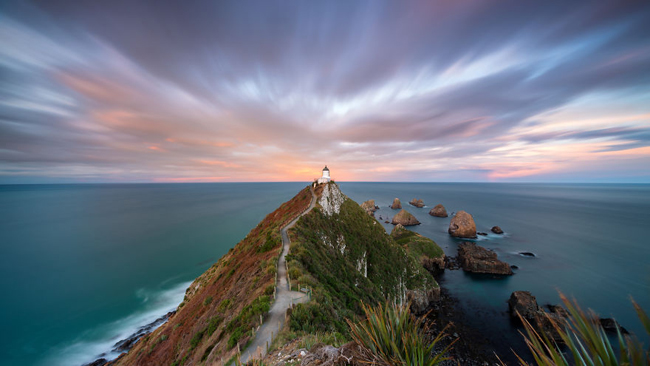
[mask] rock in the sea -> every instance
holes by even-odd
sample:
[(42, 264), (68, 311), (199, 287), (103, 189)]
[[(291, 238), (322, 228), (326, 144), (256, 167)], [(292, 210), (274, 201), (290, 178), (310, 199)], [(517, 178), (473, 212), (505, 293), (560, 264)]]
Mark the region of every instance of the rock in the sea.
[(380, 209), (375, 205), (375, 201), (371, 199), (371, 200), (366, 201), (364, 202), (360, 205), (366, 212), (372, 216), (374, 216), (374, 212), (378, 209)]
[(413, 198), (409, 203), (409, 204), (414, 206), (420, 208), (424, 207), (425, 205), (422, 199), (417, 199)]
[(498, 226), (495, 226), (491, 228), (491, 231), (496, 234), (503, 234), (503, 230)]
[(400, 212), (394, 216), (392, 220), (392, 224), (396, 225), (399, 224), (406, 226), (419, 225), (420, 223), (412, 214), (407, 211), (403, 209)]
[(530, 252), (519, 252), (518, 254), (525, 257), (535, 257), (536, 255), (534, 253)]
[(428, 213), (432, 216), (439, 217), (448, 217), (448, 214), (445, 208), (442, 204), (438, 204)]
[(389, 207), (392, 209), (402, 209), (402, 206), (400, 201), (399, 198), (394, 198), (392, 205)]
[(505, 275), (512, 275), (513, 273), (510, 265), (497, 259), (497, 254), (489, 250), (479, 246), (474, 243), (469, 243), (468, 242), (460, 244), (458, 251), (458, 260), (463, 270), (468, 272), (492, 274)]
[(482, 236), (487, 236), (487, 233), (483, 232), (477, 232), (477, 235)]
[(108, 360), (104, 358), (100, 358), (96, 360), (90, 363), (88, 363), (81, 366), (102, 366), (108, 363)]
[(601, 325), (606, 332), (616, 334), (617, 332), (617, 328), (620, 329), (621, 334), (629, 334), (629, 332), (618, 323), (615, 319), (611, 318), (600, 318), (599, 321)]
[(518, 319), (517, 312), (524, 318), (530, 321), (534, 320), (535, 317), (539, 312), (541, 310), (538, 305), (535, 297), (528, 291), (514, 291), (511, 295), (508, 301), (509, 307), (511, 315), (514, 319)]
[(534, 325), (536, 329), (540, 329), (550, 338), (557, 342), (563, 342), (562, 338), (556, 328), (556, 324), (562, 327), (562, 324), (568, 315), (565, 309), (558, 305), (549, 305), (550, 313), (545, 312), (542, 308), (538, 306), (536, 299), (529, 291), (514, 291), (508, 301), (511, 317), (518, 321), (520, 320), (518, 314), (527, 321)]
[(454, 237), (465, 238), (476, 238), (476, 226), (472, 216), (468, 213), (464, 211), (459, 211), (451, 220), (448, 231), (449, 234)]

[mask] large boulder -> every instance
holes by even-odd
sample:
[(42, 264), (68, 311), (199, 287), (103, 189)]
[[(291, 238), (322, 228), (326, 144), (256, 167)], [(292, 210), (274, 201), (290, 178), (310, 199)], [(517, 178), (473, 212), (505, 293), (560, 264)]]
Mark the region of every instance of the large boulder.
[(394, 198), (392, 205), (389, 207), (392, 209), (402, 209), (402, 206), (400, 201), (399, 198)]
[(434, 208), (430, 210), (429, 214), (432, 216), (439, 217), (448, 217), (448, 214), (445, 208), (442, 204), (437, 204)]
[(409, 204), (414, 206), (420, 208), (424, 207), (425, 205), (422, 199), (417, 199), (413, 198), (409, 203)]
[(505, 275), (512, 275), (513, 273), (510, 265), (497, 259), (496, 253), (479, 246), (474, 243), (469, 243), (467, 242), (460, 245), (458, 251), (458, 260), (463, 270), (468, 272), (492, 274)]
[(364, 202), (360, 205), (369, 215), (374, 216), (374, 212), (379, 208), (375, 205), (375, 201), (373, 200), (369, 200)]
[(455, 216), (451, 220), (448, 231), (449, 234), (454, 237), (465, 238), (476, 238), (476, 226), (474, 221), (472, 215), (462, 210), (457, 212)]
[(511, 295), (508, 301), (509, 308), (512, 318), (518, 319), (517, 313), (521, 315), (524, 318), (530, 321), (534, 320), (536, 315), (541, 311), (540, 307), (539, 307), (535, 297), (528, 291), (514, 291)]
[(404, 226), (408, 226), (419, 225), (420, 223), (412, 214), (407, 211), (403, 209), (400, 212), (394, 216), (391, 223), (395, 225), (400, 224)]

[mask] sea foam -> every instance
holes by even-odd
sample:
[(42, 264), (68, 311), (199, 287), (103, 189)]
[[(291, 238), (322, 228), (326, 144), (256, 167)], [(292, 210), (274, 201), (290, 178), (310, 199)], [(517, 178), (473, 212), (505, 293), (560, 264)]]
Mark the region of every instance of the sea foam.
[[(136, 292), (136, 296), (142, 300), (143, 306), (142, 310), (119, 320), (99, 326), (95, 329), (86, 331), (74, 341), (60, 349), (53, 351), (51, 356), (41, 365), (80, 365), (92, 362), (97, 359), (102, 358), (113, 360), (121, 354), (113, 351), (116, 343), (131, 336), (143, 327), (152, 323), (169, 312), (175, 310), (184, 298), (186, 288), (192, 283), (185, 282), (168, 289), (159, 291), (154, 291), (146, 289), (141, 289)], [(153, 327), (150, 331), (165, 323), (161, 322)]]

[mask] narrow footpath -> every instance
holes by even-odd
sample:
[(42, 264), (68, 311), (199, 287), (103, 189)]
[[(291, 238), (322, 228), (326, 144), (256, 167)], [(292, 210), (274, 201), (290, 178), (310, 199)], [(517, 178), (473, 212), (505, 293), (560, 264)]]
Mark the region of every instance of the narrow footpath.
[(241, 362), (246, 363), (252, 359), (262, 359), (267, 353), (267, 347), (277, 335), (281, 327), (285, 320), (285, 314), (287, 310), (292, 304), (306, 302), (308, 299), (308, 295), (304, 293), (290, 290), (287, 275), (286, 262), (285, 258), (289, 251), (290, 243), (288, 234), (288, 230), (295, 225), (299, 218), (311, 211), (316, 203), (316, 196), (312, 186), (310, 189), (312, 196), (310, 206), (301, 214), (281, 229), (283, 248), (278, 264), (278, 282), (276, 285), (276, 298), (264, 322), (257, 332), (254, 340), (244, 351), (241, 356)]

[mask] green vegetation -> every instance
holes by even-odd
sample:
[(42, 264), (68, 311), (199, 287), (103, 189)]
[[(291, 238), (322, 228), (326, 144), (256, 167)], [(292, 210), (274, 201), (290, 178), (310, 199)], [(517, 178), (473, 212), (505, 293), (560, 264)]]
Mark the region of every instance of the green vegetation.
[(292, 286), (313, 288), (312, 302), (298, 305), (293, 310), (290, 323), (291, 330), (310, 333), (323, 332), (337, 332), (347, 337), (349, 329), (344, 319), (357, 317), (363, 313), (361, 303), (375, 304), (384, 302), (388, 299), (404, 302), (406, 290), (419, 290), (438, 286), (433, 278), (415, 258), (411, 256), (387, 234), (382, 226), (365, 212), (357, 203), (347, 198), (341, 206), (340, 213), (327, 217), (317, 206), (309, 214), (302, 217), (291, 231), (291, 249), (287, 259)]
[[(548, 319), (562, 339), (572, 358), (571, 362), (567, 360), (564, 353), (559, 349), (557, 344), (542, 331), (536, 331), (532, 325), (524, 319), (520, 317), (525, 326), (525, 340), (534, 357), (536, 364), (540, 366), (567, 366), (571, 365), (586, 366), (616, 366), (620, 365), (643, 366), (650, 365), (650, 353), (637, 339), (627, 335), (623, 336), (617, 327), (618, 349), (617, 353), (593, 311), (585, 313), (575, 301), (570, 301), (561, 294), (562, 300), (570, 315), (569, 320), (561, 323), (548, 316)], [(647, 333), (650, 334), (650, 319), (639, 305), (632, 301), (639, 317)], [(520, 358), (519, 358), (521, 365), (529, 365)]]
[(281, 239), (278, 234), (274, 235), (269, 231), (266, 235), (266, 240), (263, 245), (259, 246), (257, 250), (258, 253), (263, 253), (275, 248), (277, 248), (281, 243)]
[(241, 313), (229, 322), (226, 327), (226, 332), (231, 332), (231, 336), (229, 337), (227, 345), (229, 350), (237, 344), (244, 334), (246, 334), (253, 326), (257, 324), (259, 316), (267, 313), (270, 309), (271, 298), (268, 296), (261, 296), (242, 309)]
[(203, 302), (203, 305), (206, 306), (207, 306), (212, 303), (213, 299), (213, 297), (212, 296), (208, 296)]
[(419, 234), (404, 228), (400, 228), (396, 227), (391, 233), (391, 237), (393, 237), (397, 244), (406, 248), (409, 254), (419, 259), (425, 256), (429, 258), (437, 258), (443, 256), (444, 252), (434, 241)]
[(434, 354), (433, 350), (437, 342), (444, 336), (442, 332), (430, 343), (426, 334), (428, 328), (424, 318), (417, 318), (410, 313), (408, 305), (385, 304), (372, 307), (363, 304), (365, 318), (357, 323), (348, 321), (351, 331), (352, 338), (362, 347), (363, 363), (383, 365), (430, 366), (436, 365), (447, 359), (445, 355), (451, 345), (438, 354)]
[(202, 329), (194, 334), (190, 341), (190, 351), (196, 348), (200, 343), (205, 336), (210, 337), (216, 330), (222, 321), (223, 319), (219, 316), (215, 316), (210, 318), (206, 326)]

